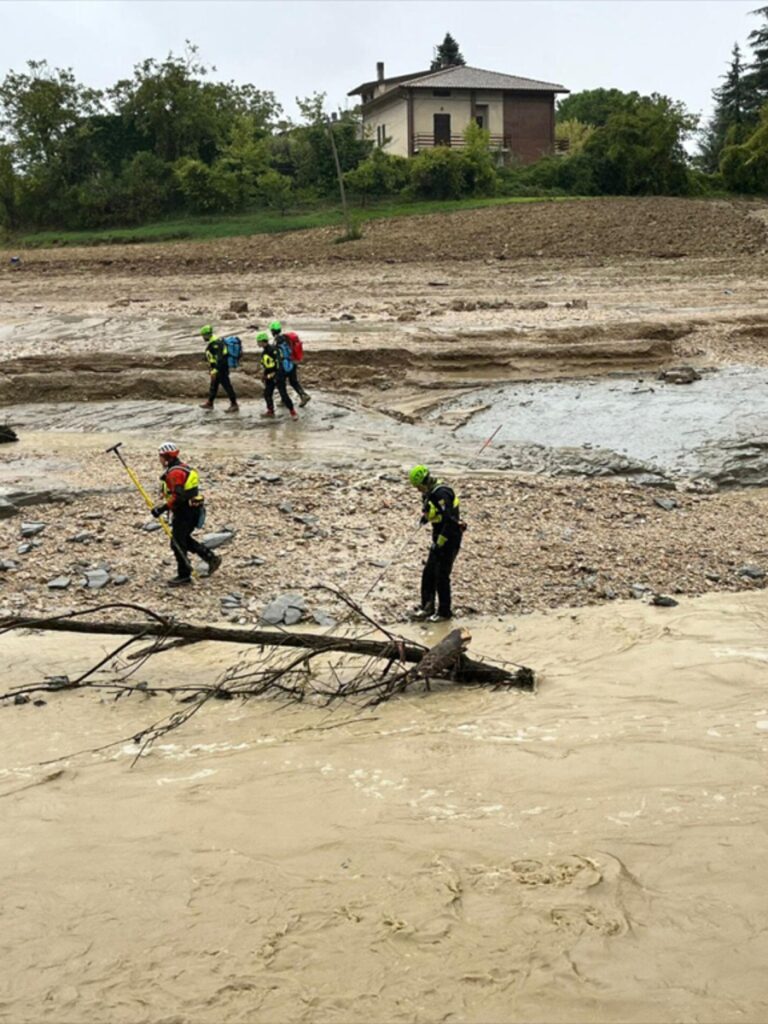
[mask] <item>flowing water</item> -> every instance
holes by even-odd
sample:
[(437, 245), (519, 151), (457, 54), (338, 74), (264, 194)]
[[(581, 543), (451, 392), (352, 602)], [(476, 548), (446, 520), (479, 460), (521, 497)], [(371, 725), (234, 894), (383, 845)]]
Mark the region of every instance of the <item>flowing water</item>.
[[(137, 748), (126, 741), (97, 753), (71, 754), (128, 737), (173, 708), (167, 697), (110, 697), (95, 690), (46, 695), (47, 704), (0, 707), (1, 905), (0, 1019), (13, 1022), (430, 1021), (762, 1021), (768, 1018), (768, 898), (762, 873), (766, 849), (768, 702), (766, 687), (768, 596), (718, 594), (666, 610), (634, 603), (471, 624), (473, 652), (491, 651), (537, 668), (538, 694), (446, 687), (407, 696), (374, 709), (219, 703), (208, 706), (130, 767)], [(25, 635), (0, 637), (7, 686), (90, 665), (110, 645), (94, 638)], [(220, 649), (202, 646), (160, 655), (136, 676), (154, 682), (217, 678), (226, 655)]]

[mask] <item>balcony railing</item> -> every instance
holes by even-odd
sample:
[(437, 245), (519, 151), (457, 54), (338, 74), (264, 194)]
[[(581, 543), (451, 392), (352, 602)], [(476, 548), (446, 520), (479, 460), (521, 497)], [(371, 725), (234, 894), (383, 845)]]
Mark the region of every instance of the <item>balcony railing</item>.
[[(450, 142), (444, 141), (436, 141), (433, 133), (414, 133), (413, 138), (413, 148), (415, 152), (424, 149), (433, 148), (438, 145), (448, 145), (452, 148), (462, 149), (466, 144), (462, 134), (451, 134), (450, 138)], [(500, 134), (490, 134), (490, 144), (491, 148), (500, 149), (509, 149), (509, 139)]]

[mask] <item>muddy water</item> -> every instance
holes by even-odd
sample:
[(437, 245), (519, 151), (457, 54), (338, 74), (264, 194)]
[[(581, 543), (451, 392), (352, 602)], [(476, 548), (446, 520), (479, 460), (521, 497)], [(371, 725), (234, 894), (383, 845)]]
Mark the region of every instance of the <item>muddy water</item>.
[[(755, 595), (704, 598), (670, 611), (629, 604), (500, 622), (473, 624), (473, 647), (534, 665), (541, 677), (537, 696), (469, 689), (415, 694), (374, 710), (219, 704), (202, 712), (130, 770), (134, 747), (122, 743), (99, 754), (67, 758), (68, 753), (126, 737), (169, 710), (165, 697), (101, 701), (94, 691), (51, 696), (46, 706), (0, 709), (0, 797), (5, 822), (0, 838), (2, 910), (0, 1017), (10, 1021), (540, 1021), (762, 1021), (768, 1017), (766, 894), (764, 883), (768, 703), (765, 690), (767, 597)], [(7, 680), (15, 683), (88, 664), (104, 646), (92, 639), (1, 638)], [(216, 677), (223, 664), (220, 650), (164, 655), (143, 677), (153, 681)]]
[(479, 393), (474, 391), (447, 404), (440, 413), (482, 406), (456, 433), (461, 438), (484, 439), (502, 423), (496, 442), (535, 443), (554, 449), (571, 446), (606, 449), (672, 474), (716, 473), (728, 459), (730, 443), (764, 436), (768, 431), (768, 371), (762, 368), (735, 366), (704, 374), (701, 380), (691, 385), (666, 384), (653, 378), (601, 379), (505, 385)]

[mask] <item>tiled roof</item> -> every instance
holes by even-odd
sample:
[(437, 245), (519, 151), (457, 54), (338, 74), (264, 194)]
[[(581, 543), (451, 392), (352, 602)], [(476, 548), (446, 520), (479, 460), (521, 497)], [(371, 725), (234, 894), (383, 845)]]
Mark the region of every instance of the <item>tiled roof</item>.
[(466, 66), (453, 66), (400, 83), (413, 88), (451, 88), (517, 90), (567, 93), (569, 91), (562, 85), (484, 70)]

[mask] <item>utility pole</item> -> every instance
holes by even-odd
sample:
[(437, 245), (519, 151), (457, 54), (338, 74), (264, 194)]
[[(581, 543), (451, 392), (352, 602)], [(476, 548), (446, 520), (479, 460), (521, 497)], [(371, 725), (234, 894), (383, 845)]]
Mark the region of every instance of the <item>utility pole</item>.
[(336, 119), (333, 113), (327, 123), (327, 125), (339, 186), (343, 215), (345, 226), (345, 235), (348, 240), (354, 238), (353, 226), (350, 218), (342, 172), (334, 136), (333, 125)]

